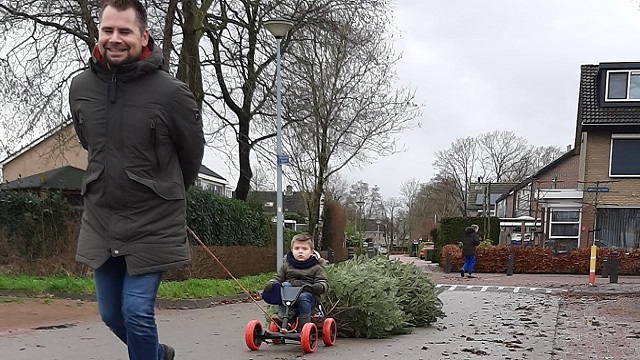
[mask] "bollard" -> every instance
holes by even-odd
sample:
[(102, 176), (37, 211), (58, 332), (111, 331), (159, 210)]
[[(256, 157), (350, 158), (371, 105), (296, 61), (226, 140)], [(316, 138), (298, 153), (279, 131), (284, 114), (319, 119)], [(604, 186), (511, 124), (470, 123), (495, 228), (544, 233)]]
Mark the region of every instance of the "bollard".
[(615, 251), (611, 253), (609, 263), (610, 270), (609, 271), (609, 277), (610, 283), (618, 283), (618, 278), (619, 256), (619, 252)]
[(590, 264), (589, 281), (589, 285), (591, 286), (595, 286), (596, 284), (596, 269), (597, 251), (597, 247), (596, 245), (592, 245), (590, 249)]
[(373, 258), (376, 254), (376, 250), (374, 246), (373, 242), (369, 242), (367, 248), (367, 255), (369, 259)]
[(347, 255), (348, 259), (353, 259), (355, 256), (354, 248), (352, 247), (348, 247), (347, 250)]
[(514, 271), (514, 259), (513, 254), (509, 254), (508, 257), (507, 267), (506, 276), (512, 276)]
[(331, 247), (329, 247), (327, 253), (327, 259), (326, 259), (328, 263), (334, 263), (335, 261), (335, 257), (334, 252)]
[(452, 268), (451, 259), (451, 254), (449, 253), (447, 253), (445, 260), (445, 265), (444, 272), (447, 273), (451, 273), (451, 266)]
[(609, 254), (605, 256), (604, 255), (602, 262), (602, 271), (601, 276), (602, 278), (606, 278), (609, 277), (609, 262), (608, 257), (609, 259)]

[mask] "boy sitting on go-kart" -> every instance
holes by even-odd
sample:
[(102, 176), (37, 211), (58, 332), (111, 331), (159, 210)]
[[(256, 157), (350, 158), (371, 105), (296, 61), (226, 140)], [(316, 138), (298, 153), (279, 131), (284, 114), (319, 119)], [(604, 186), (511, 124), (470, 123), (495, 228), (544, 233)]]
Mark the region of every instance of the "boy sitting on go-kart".
[(305, 287), (296, 302), (298, 313), (298, 329), (302, 329), (303, 326), (311, 321), (311, 313), (321, 294), (325, 292), (328, 287), (326, 274), (323, 267), (317, 258), (312, 256), (314, 247), (313, 237), (306, 233), (294, 235), (291, 242), (291, 251), (287, 253), (286, 258), (282, 266), (264, 288), (264, 292), (272, 292), (274, 283), (279, 283), (283, 286)]

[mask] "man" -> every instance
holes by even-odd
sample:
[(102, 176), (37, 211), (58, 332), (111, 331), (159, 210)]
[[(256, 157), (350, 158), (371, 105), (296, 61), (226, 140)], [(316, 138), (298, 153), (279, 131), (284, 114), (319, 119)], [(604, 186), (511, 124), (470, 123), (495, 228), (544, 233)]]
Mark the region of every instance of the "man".
[(130, 360), (174, 360), (174, 348), (159, 343), (154, 308), (158, 288), (164, 271), (170, 268), (186, 264), (191, 260), (186, 233), (186, 191), (197, 177), (204, 150), (204, 139), (199, 110), (188, 87), (162, 70), (162, 53), (148, 33), (146, 11), (138, 0), (103, 0), (99, 14), (100, 18), (99, 38), (90, 60), (90, 68), (73, 79), (70, 89), (70, 106), (76, 132), (82, 145), (88, 152), (88, 165), (82, 184), (84, 211), (77, 249), (77, 260), (93, 268), (99, 311), (102, 319), (115, 335), (127, 345)]
[(475, 224), (473, 224), (466, 228), (464, 234), (462, 252), (465, 261), (460, 271), (461, 277), (465, 277), (465, 271), (467, 271), (469, 279), (475, 277), (472, 275), (475, 264), (476, 252), (476, 247), (480, 244), (480, 240), (477, 234), (479, 226)]

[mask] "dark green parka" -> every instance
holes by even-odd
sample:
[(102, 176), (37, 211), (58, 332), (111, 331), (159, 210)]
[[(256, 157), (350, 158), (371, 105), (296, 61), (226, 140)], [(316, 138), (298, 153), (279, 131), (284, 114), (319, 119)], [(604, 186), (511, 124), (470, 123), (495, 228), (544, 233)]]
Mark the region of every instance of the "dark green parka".
[(135, 275), (159, 271), (189, 263), (190, 255), (186, 233), (186, 190), (196, 179), (204, 152), (204, 139), (199, 110), (187, 86), (162, 70), (162, 55), (150, 37), (148, 46), (144, 49), (140, 60), (120, 66), (113, 72), (107, 68), (99, 52), (95, 49), (88, 69), (72, 80), (69, 101), (75, 129), (82, 145), (88, 152), (88, 165), (82, 184), (84, 211), (77, 249), (77, 260), (95, 269), (100, 266), (111, 256), (125, 256), (129, 274)]

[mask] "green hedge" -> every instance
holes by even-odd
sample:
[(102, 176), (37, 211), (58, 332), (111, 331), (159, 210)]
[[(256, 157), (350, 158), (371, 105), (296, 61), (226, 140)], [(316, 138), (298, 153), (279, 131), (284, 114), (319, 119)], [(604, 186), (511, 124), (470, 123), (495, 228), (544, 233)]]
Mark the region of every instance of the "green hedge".
[(15, 252), (19, 255), (29, 259), (33, 259), (43, 256), (57, 254), (66, 243), (66, 238), (70, 235), (67, 226), (69, 222), (77, 221), (76, 214), (64, 195), (59, 191), (44, 191), (39, 193), (10, 190), (0, 191), (0, 236), (0, 253), (9, 253)]
[[(470, 225), (475, 224), (479, 226), (478, 234), (479, 234), (481, 238), (484, 233), (484, 218), (480, 217), (450, 217), (441, 219), (438, 232), (434, 242), (435, 251), (434, 256), (435, 259), (441, 259), (441, 251), (444, 246), (448, 244), (457, 244), (462, 241), (464, 234), (464, 230)], [(489, 237), (494, 245), (498, 245), (500, 232), (499, 225), (499, 217), (490, 217), (490, 232)]]
[(269, 245), (269, 239), (267, 235), (268, 219), (263, 215), (262, 207), (258, 204), (231, 199), (222, 197), (212, 192), (193, 187), (188, 191), (187, 202), (187, 224), (207, 246), (242, 246), (246, 245), (263, 246)]
[[(2, 190), (0, 194), (0, 257), (6, 257), (10, 254), (16, 254), (28, 259), (33, 259), (55, 254), (75, 248), (77, 234), (66, 225), (78, 223), (80, 212), (72, 207), (60, 191), (44, 190), (40, 192), (8, 190)], [(212, 192), (193, 187), (187, 193), (187, 223), (205, 244), (213, 246), (266, 246), (275, 244), (275, 227), (271, 226), (260, 205), (221, 197)], [(285, 229), (286, 250), (294, 232)]]

